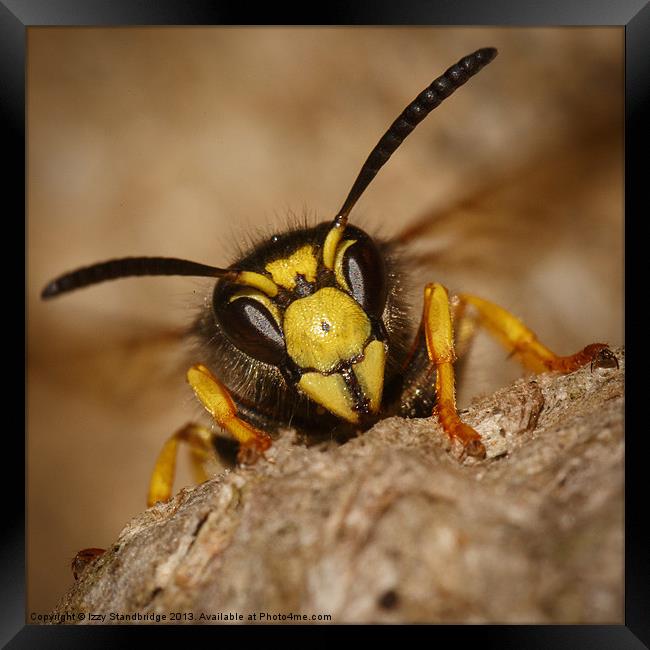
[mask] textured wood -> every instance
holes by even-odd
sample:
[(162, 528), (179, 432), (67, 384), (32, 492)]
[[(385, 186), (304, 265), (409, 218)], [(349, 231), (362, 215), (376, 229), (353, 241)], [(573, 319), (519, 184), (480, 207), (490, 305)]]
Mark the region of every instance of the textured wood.
[(288, 615), (330, 614), (334, 622), (392, 622), (623, 623), (623, 436), (624, 350), (617, 349), (620, 369), (582, 369), (566, 377), (549, 374), (526, 377), (471, 405), (463, 416), (484, 435), (488, 456), (484, 461), (468, 458), (458, 462), (458, 449), (450, 447), (434, 420), (385, 419), (363, 435), (343, 445), (303, 446), (287, 431), (267, 454), (272, 461), (225, 472), (198, 487), (184, 489), (168, 503), (154, 506), (128, 523), (109, 552), (87, 568), (58, 606), (57, 613), (150, 613), (191, 612), (196, 623), (202, 614), (254, 614)]

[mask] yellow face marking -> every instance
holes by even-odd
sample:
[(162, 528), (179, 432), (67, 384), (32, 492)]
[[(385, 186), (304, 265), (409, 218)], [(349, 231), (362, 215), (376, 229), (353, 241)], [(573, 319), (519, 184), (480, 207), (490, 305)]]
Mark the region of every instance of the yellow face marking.
[(264, 294), (253, 289), (242, 289), (233, 294), (229, 300), (229, 303), (240, 298), (247, 297), (255, 300), (259, 302), (271, 313), (277, 324), (281, 327), (281, 315), (276, 305)]
[(284, 329), (287, 351), (290, 357), (302, 368), (313, 368), (321, 372), (329, 372), (341, 361), (348, 360), (362, 353), (364, 344), (370, 335), (371, 327), (369, 319), (356, 301), (339, 289), (326, 287), (307, 297), (296, 300), (286, 309), (284, 320)]
[(248, 271), (243, 271), (238, 273), (236, 280), (236, 282), (258, 289), (270, 297), (275, 297), (278, 293), (278, 287), (271, 279), (259, 273)]
[(364, 359), (353, 366), (352, 368), (366, 397), (370, 400), (370, 410), (373, 414), (379, 411), (383, 389), (386, 354), (385, 344), (376, 340), (368, 344), (364, 351)]
[(347, 240), (340, 245), (337, 251), (334, 266), (335, 276), (337, 281), (340, 286), (344, 287), (347, 291), (351, 291), (351, 290), (343, 274), (343, 256), (346, 250), (351, 246), (356, 243), (356, 240)]
[(282, 258), (269, 263), (264, 268), (272, 275), (274, 282), (290, 290), (294, 289), (296, 282), (296, 276), (299, 274), (303, 275), (309, 282), (315, 282), (318, 262), (313, 246), (308, 244), (300, 248), (287, 258)]
[(330, 270), (334, 268), (335, 258), (338, 246), (344, 232), (344, 227), (338, 225), (334, 225), (327, 234), (323, 247), (323, 265)]
[(324, 375), (314, 372), (303, 374), (297, 386), (312, 399), (336, 415), (352, 423), (358, 422), (358, 414), (351, 408), (352, 400), (344, 380), (340, 374)]

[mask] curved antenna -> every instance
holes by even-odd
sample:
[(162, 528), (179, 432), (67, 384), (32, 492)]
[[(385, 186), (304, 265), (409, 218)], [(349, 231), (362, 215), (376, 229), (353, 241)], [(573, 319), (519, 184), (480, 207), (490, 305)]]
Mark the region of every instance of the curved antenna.
[(270, 278), (258, 273), (233, 269), (223, 269), (176, 258), (156, 257), (127, 257), (94, 264), (62, 275), (49, 282), (41, 294), (41, 298), (48, 299), (66, 292), (114, 279), (137, 276), (156, 276), (167, 275), (213, 277), (222, 278), (259, 289), (271, 297), (277, 295), (278, 287)]
[(324, 245), (323, 258), (326, 268), (333, 268), (335, 252), (348, 220), (349, 213), (378, 172), (405, 139), (430, 112), (496, 57), (497, 49), (489, 47), (480, 49), (464, 57), (438, 77), (411, 102), (391, 125), (370, 153), (362, 167), (348, 195), (333, 222), (332, 228), (328, 234)]

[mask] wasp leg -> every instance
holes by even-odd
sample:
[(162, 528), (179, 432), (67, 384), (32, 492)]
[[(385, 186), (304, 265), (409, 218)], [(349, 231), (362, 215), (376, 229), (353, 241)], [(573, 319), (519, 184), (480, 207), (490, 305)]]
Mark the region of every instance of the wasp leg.
[(569, 373), (589, 363), (605, 366), (612, 365), (611, 360), (613, 356), (606, 344), (600, 343), (591, 344), (575, 354), (567, 356), (559, 356), (538, 341), (536, 335), (516, 317), (501, 307), (484, 299), (468, 294), (459, 294), (458, 298), (461, 304), (471, 305), (478, 313), (479, 323), (517, 357), (523, 365), (535, 372), (556, 371), (563, 373)]
[[(198, 364), (188, 370), (187, 379), (198, 398), (219, 425), (232, 434), (239, 444), (238, 460), (242, 463), (254, 463), (257, 459), (271, 444), (271, 438), (264, 432), (253, 427), (236, 416), (237, 409), (227, 390), (205, 366)], [(171, 497), (179, 442), (186, 442), (189, 446), (194, 474), (198, 483), (207, 480), (204, 464), (215, 455), (214, 439), (216, 435), (205, 426), (189, 423), (177, 431), (167, 440), (158, 457), (151, 477), (147, 502), (149, 507), (159, 501), (166, 501)]]
[(206, 409), (213, 417), (219, 426), (227, 430), (239, 443), (238, 459), (240, 463), (249, 464), (255, 463), (259, 456), (271, 446), (272, 441), (270, 436), (265, 432), (252, 426), (237, 416), (237, 409), (227, 389), (205, 366), (198, 364), (188, 369), (187, 378), (197, 397)]
[[(465, 357), (471, 346), (479, 325), (479, 321), (477, 317), (471, 313), (467, 314), (467, 303), (462, 302), (458, 297), (453, 295), (449, 297), (449, 304), (453, 325), (454, 345), (456, 357), (459, 360)], [(456, 364), (456, 374), (458, 377), (458, 361)]]
[(188, 423), (173, 434), (165, 443), (157, 459), (150, 481), (147, 503), (150, 507), (158, 501), (166, 501), (171, 497), (175, 473), (178, 446), (181, 441), (187, 443), (190, 449), (193, 472), (198, 483), (204, 482), (207, 478), (207, 474), (203, 466), (206, 461), (214, 455), (212, 444), (213, 434), (207, 427), (192, 423)]
[(440, 284), (432, 283), (425, 286), (423, 318), (424, 330), (428, 354), (436, 369), (436, 402), (434, 412), (449, 438), (458, 440), (463, 444), (464, 452), (472, 456), (484, 457), (486, 452), (479, 433), (461, 421), (456, 408), (454, 371), (453, 366), (456, 358), (449, 300), (447, 290)]

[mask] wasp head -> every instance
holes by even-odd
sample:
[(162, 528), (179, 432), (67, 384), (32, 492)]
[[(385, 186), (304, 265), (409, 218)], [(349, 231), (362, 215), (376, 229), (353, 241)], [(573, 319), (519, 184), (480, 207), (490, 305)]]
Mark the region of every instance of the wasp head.
[(239, 350), (257, 360), (278, 367), (286, 382), (335, 415), (353, 423), (378, 412), (381, 402), (388, 342), (382, 316), (386, 301), (386, 273), (383, 258), (372, 238), (359, 228), (350, 225), (334, 250), (332, 269), (323, 262), (324, 237), (329, 232), (329, 223), (295, 232), (274, 239), (235, 266), (269, 278), (276, 289), (243, 287), (227, 280), (217, 283), (213, 297), (214, 315), (224, 333)]

